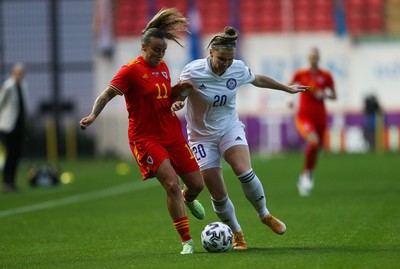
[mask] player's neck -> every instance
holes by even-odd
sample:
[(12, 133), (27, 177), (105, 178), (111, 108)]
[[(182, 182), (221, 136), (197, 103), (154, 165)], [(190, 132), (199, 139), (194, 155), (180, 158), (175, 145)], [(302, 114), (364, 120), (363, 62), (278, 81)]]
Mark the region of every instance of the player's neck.
[(317, 66), (311, 66), (310, 69), (311, 73), (317, 73), (319, 71), (319, 67)]

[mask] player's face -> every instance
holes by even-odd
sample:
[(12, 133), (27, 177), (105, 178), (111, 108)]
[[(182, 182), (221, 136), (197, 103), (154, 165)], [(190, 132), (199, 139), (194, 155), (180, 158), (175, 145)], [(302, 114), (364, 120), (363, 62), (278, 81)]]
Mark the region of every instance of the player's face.
[(142, 44), (142, 55), (144, 59), (149, 66), (154, 67), (158, 66), (165, 54), (167, 48), (167, 44), (165, 40), (166, 39), (150, 37), (150, 41), (149, 44), (145, 45), (146, 44)]
[(221, 75), (231, 66), (235, 56), (236, 49), (232, 48), (220, 48), (218, 49), (210, 49), (211, 62), (211, 66), (214, 73), (220, 76)]
[(319, 53), (317, 49), (312, 49), (310, 52), (309, 56), (309, 60), (310, 64), (312, 67), (316, 67), (318, 66), (319, 58)]

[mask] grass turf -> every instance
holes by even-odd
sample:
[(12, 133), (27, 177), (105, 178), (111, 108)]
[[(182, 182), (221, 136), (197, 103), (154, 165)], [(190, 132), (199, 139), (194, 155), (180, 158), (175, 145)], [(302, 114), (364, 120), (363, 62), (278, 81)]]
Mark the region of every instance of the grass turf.
[(80, 160), (76, 162), (60, 162), (60, 168), (64, 171), (71, 171), (76, 176), (73, 183), (52, 188), (31, 188), (27, 186), (25, 173), (28, 163), (20, 172), (21, 191), (16, 194), (0, 194), (0, 268), (241, 268), (397, 268), (400, 261), (400, 154), (322, 154), (315, 176), (316, 180), (315, 190), (310, 197), (299, 197), (295, 185), (296, 179), (302, 164), (302, 156), (297, 153), (267, 157), (253, 157), (253, 167), (264, 186), (270, 211), (286, 223), (288, 230), (283, 236), (275, 235), (262, 224), (242, 193), (238, 181), (228, 168), (224, 167), (226, 184), (250, 249), (241, 252), (231, 251), (220, 254), (209, 254), (200, 246), (200, 234), (205, 224), (217, 220), (210, 203), (209, 194), (206, 188), (199, 198), (206, 210), (206, 220), (200, 221), (190, 216), (191, 233), (195, 243), (195, 255), (180, 255), (181, 245), (168, 214), (165, 203), (165, 193), (156, 180), (142, 182), (135, 163), (131, 161), (131, 172), (127, 175), (119, 175), (116, 171), (119, 160)]

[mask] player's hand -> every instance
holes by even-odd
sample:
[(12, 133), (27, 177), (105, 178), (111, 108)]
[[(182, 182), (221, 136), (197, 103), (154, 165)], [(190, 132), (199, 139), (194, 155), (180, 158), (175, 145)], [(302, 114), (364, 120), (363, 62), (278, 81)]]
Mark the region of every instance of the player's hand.
[(82, 130), (84, 130), (90, 125), (94, 122), (95, 118), (95, 116), (91, 114), (91, 115), (88, 116), (84, 118), (80, 121), (80, 126)]
[(176, 113), (174, 112), (181, 110), (184, 106), (184, 104), (185, 106), (184, 101), (176, 101), (171, 105), (171, 109), (172, 113)]
[(293, 94), (295, 93), (307, 91), (310, 87), (309, 86), (295, 85), (291, 85), (287, 88), (289, 88), (289, 91), (288, 92)]
[(178, 83), (181, 88), (185, 90), (193, 90), (194, 92), (198, 92), (198, 90), (194, 83), (188, 80), (184, 80), (186, 81), (179, 81)]

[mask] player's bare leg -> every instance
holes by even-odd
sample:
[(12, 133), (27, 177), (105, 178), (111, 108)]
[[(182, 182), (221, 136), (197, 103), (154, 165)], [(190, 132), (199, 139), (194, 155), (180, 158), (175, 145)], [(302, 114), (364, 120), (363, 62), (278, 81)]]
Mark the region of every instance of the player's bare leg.
[(185, 184), (182, 193), (184, 200), (185, 205), (188, 207), (191, 212), (197, 219), (202, 220), (205, 216), (205, 212), (204, 208), (200, 202), (196, 199), (203, 188), (204, 184), (199, 170), (193, 172), (185, 174), (181, 174), (180, 176)]
[(234, 235), (232, 246), (235, 250), (241, 250), (249, 248), (246, 242), (240, 225), (237, 219), (234, 206), (232, 202), (229, 198), (223, 178), (221, 168), (210, 168), (202, 171), (203, 178), (206, 185), (211, 195), (212, 204), (214, 211), (221, 221), (228, 225), (231, 229)]
[(231, 147), (225, 153), (225, 159), (231, 166), (241, 183), (242, 188), (245, 195), (248, 200), (253, 206), (257, 212), (263, 224), (267, 225), (271, 230), (278, 234), (283, 234), (286, 230), (286, 225), (281, 221), (275, 217), (271, 215), (266, 205), (266, 200), (263, 188), (261, 182), (251, 167), (250, 156), (249, 150), (247, 146), (241, 145)]
[(186, 214), (186, 209), (182, 197), (181, 190), (178, 177), (175, 171), (171, 165), (169, 159), (165, 159), (160, 165), (157, 171), (156, 176), (158, 180), (166, 191), (167, 201), (167, 207), (170, 215), (173, 221), (175, 227), (181, 238), (183, 249), (181, 254), (193, 254), (193, 243), (192, 239), (190, 235), (190, 231), (188, 218)]
[(319, 152), (320, 148), (320, 140), (316, 132), (311, 132), (305, 136), (306, 146), (304, 156), (304, 167), (302, 173), (301, 173), (297, 182), (297, 185), (300, 196), (309, 196), (314, 186), (313, 171), (316, 165)]

